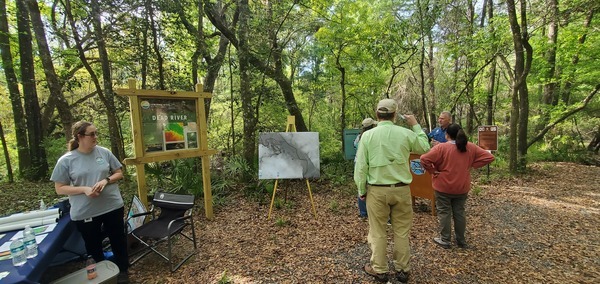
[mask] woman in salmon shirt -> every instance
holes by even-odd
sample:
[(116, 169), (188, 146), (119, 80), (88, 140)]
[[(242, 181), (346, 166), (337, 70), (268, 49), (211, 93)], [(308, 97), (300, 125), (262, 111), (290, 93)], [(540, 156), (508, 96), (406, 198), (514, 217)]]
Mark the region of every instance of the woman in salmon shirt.
[(470, 187), (471, 179), (470, 168), (479, 168), (489, 164), (495, 160), (494, 156), (489, 152), (470, 142), (461, 126), (453, 123), (448, 126), (446, 134), (447, 142), (436, 145), (431, 150), (420, 157), (423, 167), (432, 174), (432, 185), (435, 191), (436, 207), (440, 229), (440, 235), (432, 240), (440, 246), (447, 249), (451, 247), (451, 222), (453, 219), (456, 244), (460, 248), (468, 248), (465, 236), (466, 226), (465, 205)]

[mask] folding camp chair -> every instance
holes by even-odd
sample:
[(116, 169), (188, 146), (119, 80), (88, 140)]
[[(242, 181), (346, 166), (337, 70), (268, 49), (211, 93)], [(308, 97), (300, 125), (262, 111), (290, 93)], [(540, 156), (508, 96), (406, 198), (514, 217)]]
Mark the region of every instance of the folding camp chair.
[[(177, 194), (162, 192), (156, 192), (153, 199), (151, 210), (147, 212), (133, 215), (129, 218), (134, 218), (143, 215), (150, 215), (150, 221), (131, 231), (130, 235), (139, 241), (144, 247), (130, 254), (135, 257), (129, 264), (134, 264), (149, 253), (155, 252), (170, 264), (171, 273), (177, 270), (182, 264), (196, 253), (197, 246), (193, 220), (192, 217), (192, 208), (194, 204), (194, 196)], [(181, 235), (180, 239), (187, 242), (186, 239), (192, 242), (195, 249), (191, 250), (185, 247), (184, 251), (191, 251), (190, 255), (186, 255), (178, 264), (174, 265), (172, 252), (174, 239), (179, 235)], [(166, 256), (158, 250), (158, 245), (167, 242), (167, 247), (168, 251)], [(185, 229), (189, 225), (191, 229), (191, 238)]]

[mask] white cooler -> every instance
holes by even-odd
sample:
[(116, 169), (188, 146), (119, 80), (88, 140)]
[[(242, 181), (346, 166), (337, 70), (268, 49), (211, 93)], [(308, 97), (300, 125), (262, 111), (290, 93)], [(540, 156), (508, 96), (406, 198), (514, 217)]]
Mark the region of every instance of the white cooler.
[(87, 270), (83, 268), (70, 274), (63, 277), (50, 283), (52, 284), (85, 284), (89, 283), (100, 284), (117, 284), (117, 277), (119, 273), (119, 269), (117, 265), (110, 261), (104, 260), (96, 264), (97, 278), (90, 280), (87, 279)]

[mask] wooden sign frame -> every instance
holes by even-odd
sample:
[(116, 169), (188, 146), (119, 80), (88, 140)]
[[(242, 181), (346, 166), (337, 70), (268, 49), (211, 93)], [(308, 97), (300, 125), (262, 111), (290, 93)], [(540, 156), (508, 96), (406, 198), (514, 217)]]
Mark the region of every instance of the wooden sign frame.
[[(125, 89), (116, 89), (116, 95), (129, 97), (134, 148), (134, 157), (124, 159), (123, 164), (130, 165), (136, 166), (138, 187), (138, 194), (141, 201), (147, 206), (147, 195), (148, 191), (146, 185), (144, 164), (156, 162), (187, 158), (197, 157), (201, 158), (205, 208), (206, 218), (213, 219), (212, 200), (210, 173), (210, 155), (216, 154), (216, 150), (208, 149), (206, 116), (204, 99), (211, 98), (213, 94), (206, 92), (202, 92), (203, 88), (202, 84), (196, 84), (196, 92), (184, 91), (146, 90), (136, 89), (136, 80), (129, 79), (128, 84), (129, 88)], [(143, 120), (142, 107), (143, 103), (153, 99), (158, 100), (162, 99), (174, 102), (181, 101), (193, 101), (195, 104), (195, 119), (197, 131), (196, 135), (197, 143), (196, 147), (192, 148), (176, 149), (168, 150), (164, 148), (158, 151), (147, 151), (144, 140), (142, 118)]]

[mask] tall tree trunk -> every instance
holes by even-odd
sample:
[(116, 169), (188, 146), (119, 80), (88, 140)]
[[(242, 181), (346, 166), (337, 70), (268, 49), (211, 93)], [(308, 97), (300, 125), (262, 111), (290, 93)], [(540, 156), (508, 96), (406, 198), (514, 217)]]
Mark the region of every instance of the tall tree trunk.
[[(552, 105), (555, 100), (556, 94), (557, 79), (556, 76), (556, 54), (557, 48), (558, 26), (558, 0), (550, 0), (547, 2), (548, 6), (548, 20), (547, 43), (549, 48), (545, 53), (545, 58), (548, 68), (545, 73), (546, 82), (543, 87), (542, 103), (546, 105)], [(544, 115), (541, 117), (549, 117)]]
[[(32, 64), (31, 74), (33, 79), (32, 82), (33, 88), (31, 92), (24, 92), (25, 112), (27, 116), (27, 132), (29, 140), (29, 153), (31, 156), (31, 180), (39, 180), (45, 178), (48, 171), (48, 162), (46, 159), (46, 150), (43, 143), (45, 130), (43, 130), (42, 123), (41, 111), (36, 89), (34, 68)], [(19, 0), (17, 4), (19, 8), (24, 10), (30, 19), (35, 31), (40, 32), (39, 27), (42, 23), (37, 5), (34, 0), (29, 2), (33, 2), (33, 6), (28, 7), (31, 3), (27, 4), (24, 0)], [(45, 33), (42, 39), (36, 38), (40, 55), (48, 55), (42, 52), (42, 48), (47, 47)], [(28, 40), (27, 46), (33, 51), (32, 43), (31, 29), (27, 29), (28, 34), (23, 34), (23, 40)], [(52, 67), (52, 58), (43, 58), (44, 68), (49, 61)], [(59, 90), (57, 94), (59, 99), (62, 95)], [(59, 81), (54, 77), (53, 84)], [(33, 65), (33, 53), (31, 59)], [(25, 85), (23, 85), (23, 91), (25, 91)], [(56, 94), (51, 92), (51, 96)], [(42, 30), (41, 33), (44, 33), (41, 25)]]
[(149, 11), (144, 10), (144, 17), (142, 31), (142, 52), (140, 60), (141, 60), (141, 68), (140, 72), (141, 78), (141, 89), (147, 89), (147, 83), (149, 60), (148, 34), (149, 26)]
[[(474, 107), (474, 91), (474, 81), (473, 79), (477, 74), (474, 61), (474, 56), (469, 53), (465, 54), (466, 62), (466, 72), (468, 80), (467, 82), (466, 95), (467, 102), (469, 106), (467, 114), (466, 130), (467, 134), (471, 134), (475, 128), (474, 123), (476, 112), (475, 114)], [(473, 4), (473, 0), (467, 1), (468, 25), (468, 35), (471, 39), (470, 42), (473, 42), (474, 32), (475, 34), (475, 8)]]
[(239, 38), (238, 55), (240, 63), (239, 67), (240, 73), (240, 90), (242, 101), (242, 107), (244, 120), (243, 149), (243, 157), (249, 165), (253, 165), (254, 155), (255, 157), (256, 133), (256, 119), (254, 116), (254, 108), (252, 104), (253, 95), (252, 94), (251, 85), (249, 55), (248, 39), (250, 10), (248, 4), (248, 0), (238, 0), (239, 18), (239, 28), (237, 33)]
[(154, 19), (154, 10), (152, 0), (145, 0), (146, 10), (148, 11), (149, 19), (149, 26), (152, 32), (152, 38), (153, 48), (156, 55), (158, 72), (159, 82), (159, 90), (165, 90), (166, 88), (165, 83), (164, 64), (161, 51), (158, 42), (158, 29)]
[[(346, 69), (342, 65), (340, 61), (340, 57), (342, 53), (342, 49), (341, 47), (336, 57), (336, 67), (340, 72), (340, 81), (341, 97), (340, 122), (340, 137), (343, 137), (343, 132), (346, 127), (345, 115), (346, 107), (346, 88), (345, 90), (346, 82)], [(342, 139), (342, 152), (345, 148), (345, 139)]]
[(56, 107), (62, 124), (64, 128), (63, 131), (67, 141), (71, 139), (71, 127), (74, 119), (70, 107), (63, 94), (62, 89), (63, 87), (55, 70), (45, 32), (44, 24), (41, 18), (39, 7), (35, 0), (25, 0), (30, 14), (32, 26), (35, 36), (39, 54), (50, 93), (44, 113), (42, 114), (41, 123), (44, 133), (49, 134), (49, 124)]
[(40, 108), (37, 94), (35, 77), (32, 40), (28, 10), (24, 1), (20, 0), (16, 2), (17, 8), (17, 19), (21, 71), (21, 76), (23, 88), (23, 97), (25, 108), (29, 148), (31, 160), (31, 168), (25, 173), (24, 178), (30, 181), (34, 181), (42, 179), (46, 177), (48, 166), (46, 159), (46, 153), (42, 143), (43, 137)]
[(557, 38), (558, 34), (558, 0), (550, 0), (547, 2), (548, 6), (548, 12), (547, 19), (548, 23), (547, 36), (547, 40), (548, 48), (545, 52), (545, 57), (547, 68), (543, 75), (546, 81), (543, 86), (543, 91), (541, 101), (541, 111), (540, 120), (535, 127), (536, 131), (541, 131), (547, 124), (550, 118), (551, 107), (558, 102), (557, 95), (557, 81), (558, 81), (556, 65)]
[(13, 118), (15, 126), (15, 136), (17, 147), (19, 169), (19, 173), (22, 173), (31, 166), (31, 159), (28, 148), (27, 129), (26, 121), (20, 95), (17, 77), (14, 68), (14, 64), (10, 47), (9, 30), (5, 0), (0, 0), (0, 51), (2, 59), (2, 65), (6, 78), (9, 95), (13, 113)]
[[(527, 21), (526, 12), (526, 3), (522, 1), (520, 7), (520, 15), (518, 18), (514, 0), (507, 0), (508, 15), (511, 29), (515, 54), (514, 76), (512, 106), (518, 108), (521, 118), (518, 122), (518, 126), (517, 157), (516, 161), (510, 161), (517, 163), (509, 165), (512, 172), (525, 170), (527, 161), (526, 159), (527, 149), (527, 132), (529, 107), (527, 83), (526, 81), (531, 65), (533, 51), (528, 41)], [(513, 117), (511, 117), (511, 127), (513, 127)], [(519, 26), (518, 19), (522, 20)], [(513, 129), (511, 129), (511, 134), (513, 133)]]
[[(436, 101), (435, 75), (434, 52), (434, 42), (432, 36), (432, 32), (430, 31), (427, 36), (429, 46), (428, 61), (428, 76), (429, 96), (431, 99), (431, 106), (435, 106), (437, 102)], [(425, 114), (425, 121), (427, 129), (433, 129), (432, 125), (436, 125), (436, 120), (429, 120), (432, 116), (428, 108), (424, 110)]]
[[(486, 125), (494, 125), (494, 116), (493, 118), (494, 111), (493, 104), (494, 100), (496, 77), (496, 62), (497, 44), (494, 43), (493, 50), (492, 60), (490, 68), (490, 75), (489, 79), (486, 103), (487, 107), (487, 114)], [(490, 33), (492, 36), (493, 42), (495, 42), (496, 36), (495, 30), (493, 24), (494, 19), (493, 10), (493, 0), (486, 0), (485, 3), (488, 4), (484, 6), (484, 10), (487, 9), (488, 11), (488, 17)], [(483, 18), (481, 26), (483, 27)], [(485, 15), (485, 11), (483, 14)]]
[(94, 28), (94, 33), (97, 45), (102, 72), (104, 96), (100, 96), (105, 105), (110, 135), (111, 149), (115, 156), (120, 160), (125, 158), (123, 140), (121, 136), (119, 124), (117, 118), (117, 113), (114, 100), (115, 97), (112, 84), (112, 76), (111, 72), (110, 61), (106, 47), (106, 41), (103, 32), (101, 20), (101, 11), (98, 0), (93, 0), (89, 3), (91, 4), (92, 24)]

